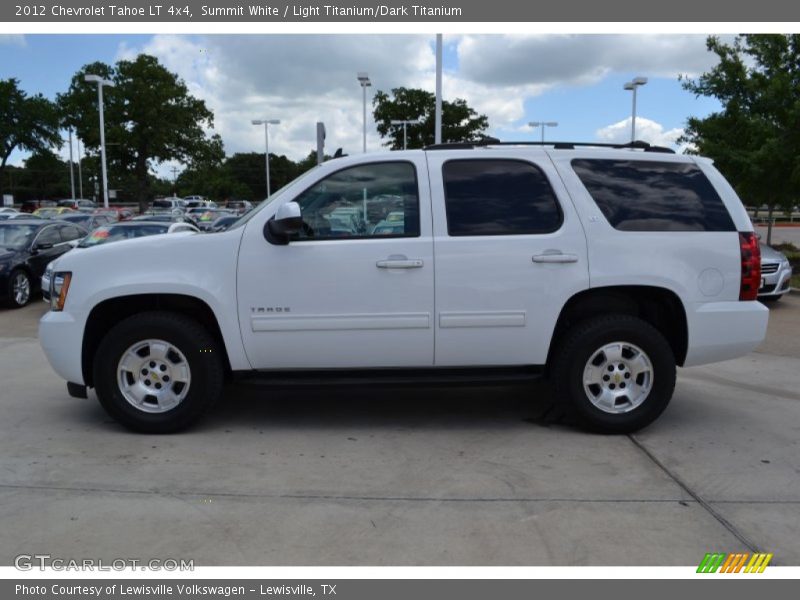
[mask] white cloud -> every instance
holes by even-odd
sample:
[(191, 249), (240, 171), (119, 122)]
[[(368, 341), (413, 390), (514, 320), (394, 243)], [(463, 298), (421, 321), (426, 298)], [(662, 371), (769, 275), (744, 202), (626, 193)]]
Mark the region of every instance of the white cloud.
[[(636, 139), (655, 145), (671, 147), (675, 146), (683, 131), (682, 127), (665, 130), (663, 126), (655, 121), (642, 117), (636, 117)], [(625, 143), (631, 140), (631, 116), (623, 120), (600, 129), (595, 132), (598, 140), (609, 143)]]
[(462, 36), (457, 43), (461, 76), (477, 83), (506, 86), (520, 86), (535, 84), (542, 86), (563, 85), (585, 85), (595, 83), (611, 72), (641, 72), (646, 75), (673, 78), (680, 74), (695, 75), (714, 65), (714, 58), (705, 48), (706, 35), (568, 35), (543, 34), (528, 36)]

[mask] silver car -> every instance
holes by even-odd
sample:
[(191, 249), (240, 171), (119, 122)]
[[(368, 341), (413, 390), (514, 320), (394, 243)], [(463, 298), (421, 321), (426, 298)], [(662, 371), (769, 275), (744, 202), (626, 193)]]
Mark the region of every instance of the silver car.
[(760, 246), (761, 256), (761, 285), (758, 291), (758, 299), (761, 300), (771, 301), (779, 299), (790, 290), (790, 280), (792, 276), (792, 267), (785, 255), (765, 244), (761, 242)]

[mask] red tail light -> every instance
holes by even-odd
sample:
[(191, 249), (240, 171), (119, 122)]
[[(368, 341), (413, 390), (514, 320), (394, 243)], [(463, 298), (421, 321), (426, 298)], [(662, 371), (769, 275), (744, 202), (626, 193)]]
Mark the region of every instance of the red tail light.
[(758, 290), (761, 283), (761, 259), (759, 242), (754, 232), (740, 232), (739, 235), (741, 258), (741, 270), (740, 291), (739, 300), (748, 301), (757, 299)]

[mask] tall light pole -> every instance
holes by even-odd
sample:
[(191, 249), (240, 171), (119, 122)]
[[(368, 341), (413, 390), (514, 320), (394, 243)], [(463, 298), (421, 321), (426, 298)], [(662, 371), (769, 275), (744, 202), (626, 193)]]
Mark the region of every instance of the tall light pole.
[(545, 140), (545, 127), (557, 127), (559, 122), (550, 122), (529, 122), (528, 124), (531, 128), (541, 127), (541, 143), (543, 144)]
[(108, 185), (106, 158), (106, 148), (104, 126), (103, 86), (114, 87), (113, 81), (105, 79), (99, 76), (90, 74), (86, 74), (84, 78), (86, 82), (97, 84), (98, 94), (101, 152), (101, 167), (103, 182), (103, 191), (104, 207), (108, 208), (109, 204)]
[(363, 152), (366, 153), (367, 122), (366, 111), (366, 89), (372, 85), (367, 73), (365, 72), (357, 72), (357, 78), (362, 88), (363, 96)]
[(403, 125), (403, 150), (407, 150), (407, 125), (413, 125), (421, 123), (421, 119), (417, 118), (418, 119), (402, 120), (391, 120), (390, 123), (396, 126)]
[(84, 198), (83, 193), (82, 167), (82, 151), (81, 147), (80, 138), (76, 136), (77, 148), (78, 160), (77, 164), (78, 170), (78, 174), (79, 194), (80, 198)]
[(438, 144), (442, 143), (442, 73), (443, 51), (443, 38), (442, 34), (436, 34), (436, 70), (435, 93), (435, 136), (434, 143)]
[(252, 125), (264, 125), (265, 137), (265, 155), (266, 177), (266, 186), (267, 198), (269, 198), (271, 194), (270, 185), (270, 171), (269, 167), (270, 163), (269, 158), (269, 134), (268, 136), (269, 125), (275, 125), (280, 124), (280, 120), (274, 119), (268, 120), (265, 119), (261, 120), (252, 120)]
[(75, 186), (74, 173), (73, 154), (72, 131), (71, 126), (68, 130), (69, 136), (69, 148), (70, 170), (71, 199), (75, 201)]
[(648, 80), (646, 77), (635, 77), (631, 81), (624, 84), (624, 89), (628, 91), (632, 91), (632, 110), (631, 133), (631, 143), (636, 140), (635, 134), (636, 124), (636, 112), (637, 92), (637, 88), (646, 84)]

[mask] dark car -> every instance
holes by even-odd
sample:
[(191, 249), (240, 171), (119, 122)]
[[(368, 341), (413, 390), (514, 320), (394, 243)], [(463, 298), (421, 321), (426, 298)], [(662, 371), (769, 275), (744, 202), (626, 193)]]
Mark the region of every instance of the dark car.
[(227, 209), (211, 208), (195, 208), (188, 210), (186, 216), (193, 221), (194, 224), (203, 231), (213, 231), (213, 226), (216, 220), (224, 216), (230, 216), (234, 214)]
[(64, 199), (57, 202), (57, 206), (71, 208), (74, 210), (85, 212), (92, 212), (97, 208), (97, 204), (94, 201), (86, 199)]
[(123, 207), (111, 207), (107, 208), (99, 208), (94, 211), (94, 215), (104, 215), (108, 217), (111, 222), (118, 221), (123, 221), (131, 219), (134, 215), (134, 211), (131, 209)]
[(48, 263), (73, 248), (71, 242), (86, 236), (88, 232), (83, 228), (75, 224), (59, 221), (14, 219), (0, 222), (0, 297), (7, 304), (14, 308), (25, 306), (40, 286), (40, 279)]
[(27, 200), (22, 202), (22, 204), (20, 208), (20, 212), (27, 213), (32, 213), (39, 208), (43, 208), (56, 207), (57, 203), (51, 200)]
[(188, 223), (194, 225), (194, 222), (190, 219), (178, 213), (163, 212), (155, 211), (149, 211), (144, 214), (132, 218), (130, 221), (135, 222), (147, 221), (150, 222), (173, 223)]
[(61, 220), (79, 225), (89, 231), (112, 222), (112, 218), (106, 215), (100, 214), (80, 213), (76, 214), (66, 214), (57, 218)]
[(211, 231), (216, 232), (223, 231), (229, 228), (232, 224), (236, 222), (240, 219), (240, 215), (227, 215), (216, 218), (212, 225)]

